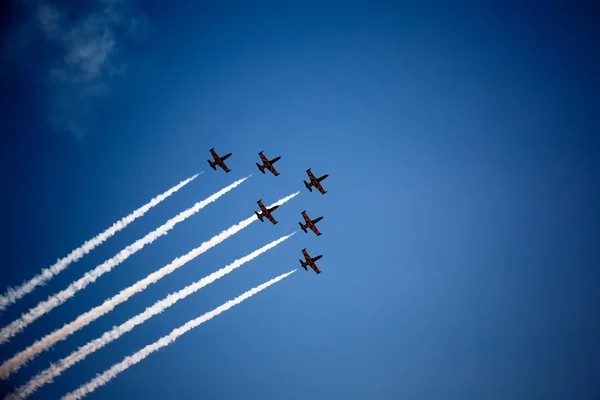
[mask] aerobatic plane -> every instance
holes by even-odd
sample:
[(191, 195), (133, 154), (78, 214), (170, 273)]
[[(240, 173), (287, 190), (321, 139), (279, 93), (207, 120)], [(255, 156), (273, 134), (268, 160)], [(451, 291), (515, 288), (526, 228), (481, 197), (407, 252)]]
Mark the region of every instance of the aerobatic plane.
[(279, 174), (275, 168), (272, 165), (282, 158), (279, 156), (271, 160), (269, 160), (264, 156), (263, 151), (262, 151), (258, 153), (260, 157), (263, 164), (261, 166), (258, 162), (256, 164), (259, 170), (264, 174), (265, 174), (265, 169), (267, 169), (271, 172), (276, 176), (280, 175)]
[(311, 220), (309, 216), (305, 213), (307, 212), (303, 210), (302, 215), (306, 224), (302, 224), (302, 222), (298, 222), (302, 230), (306, 233), (307, 233), (307, 228), (311, 229), (317, 236), (318, 236), (322, 235), (316, 226), (316, 222), (317, 223), (323, 219), (323, 216), (317, 218), (313, 220)]
[(221, 157), (215, 152), (214, 148), (211, 148), (210, 151), (215, 161), (213, 163), (209, 160), (207, 160), (210, 166), (213, 170), (216, 170), (217, 165), (221, 167), (226, 173), (230, 173), (230, 170), (227, 166), (224, 161), (232, 155), (232, 153), (229, 153)]
[(311, 171), (311, 168), (310, 168), (306, 171), (310, 179), (310, 183), (304, 181), (304, 183), (308, 190), (312, 192), (311, 186), (315, 187), (323, 194), (327, 193), (323, 188), (320, 183), (322, 181), (327, 178), (329, 174), (324, 175), (318, 178), (317, 179)]
[(271, 212), (278, 208), (280, 206), (275, 206), (270, 208), (266, 208), (262, 202), (261, 199), (257, 202), (261, 210), (260, 214), (256, 210), (255, 213), (262, 223), (263, 222), (264, 222), (263, 218), (265, 217), (274, 224), (278, 223), (271, 214)]
[(313, 258), (312, 259), (305, 249), (302, 250), (302, 251), (306, 261), (299, 260), (302, 266), (305, 270), (307, 270), (307, 266), (309, 266), (318, 274), (322, 273), (321, 272), (316, 265), (315, 262), (321, 258), (322, 258), (322, 255), (319, 255)]

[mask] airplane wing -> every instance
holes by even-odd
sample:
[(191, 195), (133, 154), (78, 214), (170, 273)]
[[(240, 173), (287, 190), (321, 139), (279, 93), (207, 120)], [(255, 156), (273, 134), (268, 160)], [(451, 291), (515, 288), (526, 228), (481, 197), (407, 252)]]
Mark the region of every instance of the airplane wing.
[(266, 211), (266, 208), (260, 199), (258, 202), (257, 202), (260, 208), (263, 213)]
[(303, 249), (302, 251), (304, 256), (306, 260), (310, 260), (310, 257), (306, 250), (307, 249)]
[(311, 263), (310, 265), (313, 270), (318, 274), (322, 273), (321, 272), (318, 268), (315, 263)]
[(325, 191), (321, 184), (318, 181), (317, 183), (316, 181), (315, 186), (322, 194), (325, 194)]
[(312, 173), (310, 169), (308, 169), (307, 172), (308, 175), (311, 180), (312, 182), (312, 180), (316, 180), (316, 178), (313, 173)]
[(262, 152), (260, 152), (259, 155), (263, 164), (268, 164), (269, 160), (266, 158)]
[(210, 149), (211, 154), (215, 160), (217, 160), (219, 156), (218, 155), (215, 151), (214, 148), (212, 149)]
[(266, 216), (269, 220), (271, 222), (274, 224), (277, 224), (278, 223), (272, 215), (273, 214), (269, 213)]
[(304, 211), (303, 213), (302, 211), (302, 215), (306, 223), (310, 223), (311, 221), (311, 220)]
[(276, 170), (272, 165), (272, 164), (269, 163), (267, 168), (268, 168), (270, 172), (271, 172), (276, 176), (280, 174), (276, 171)]
[(224, 162), (222, 162), (220, 166), (221, 166), (226, 173), (230, 172), (230, 170)]
[(311, 229), (317, 236), (321, 234), (317, 227), (313, 224), (311, 227)]

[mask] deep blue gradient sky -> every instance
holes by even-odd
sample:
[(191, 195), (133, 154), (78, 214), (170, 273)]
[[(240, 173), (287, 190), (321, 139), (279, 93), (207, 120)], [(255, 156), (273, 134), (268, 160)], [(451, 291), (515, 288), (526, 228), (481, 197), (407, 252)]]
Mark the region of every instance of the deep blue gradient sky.
[[(40, 319), (0, 350), (2, 360), (233, 224), (251, 215), (260, 197), (268, 204), (299, 189), (302, 193), (275, 212), (279, 225), (257, 222), (32, 361), (0, 387), (4, 392), (25, 382), (38, 371), (167, 295), (296, 228), (302, 209), (315, 217), (323, 215), (320, 237), (300, 232), (278, 247), (190, 297), (96, 353), (38, 392), (34, 398), (58, 398), (176, 327), (263, 282), (298, 266), (301, 248), (320, 255), (321, 276), (300, 269), (296, 274), (191, 332), (96, 391), (90, 398), (201, 399), (301, 399), (546, 400), (597, 399), (600, 394), (600, 209), (600, 57), (598, 20), (593, 10), (557, 3), (535, 6), (522, 2), (482, 2), (478, 7), (450, 7), (433, 2), (396, 3), (336, 2), (172, 2), (140, 1), (127, 12), (144, 16), (144, 37), (118, 43), (118, 61), (128, 67), (107, 81), (111, 90), (61, 110), (60, 118), (74, 118), (86, 129), (79, 136), (48, 121), (56, 117), (57, 92), (42, 81), (58, 56), (51, 43), (30, 33), (33, 10), (19, 3), (7, 8), (2, 30), (0, 158), (2, 241), (1, 290), (24, 281), (156, 195), (200, 170), (205, 174), (0, 316), (0, 325), (4, 325), (179, 212), (243, 176), (254, 173), (248, 181), (131, 258), (71, 300)], [(301, 183), (309, 166), (317, 175), (328, 173), (325, 196), (307, 191)], [(229, 174), (211, 170), (206, 163), (211, 146), (221, 153), (232, 152)], [(254, 165), (262, 149), (268, 157), (280, 156), (278, 177), (260, 174)], [(51, 3), (63, 10), (75, 10), (68, 3)]]

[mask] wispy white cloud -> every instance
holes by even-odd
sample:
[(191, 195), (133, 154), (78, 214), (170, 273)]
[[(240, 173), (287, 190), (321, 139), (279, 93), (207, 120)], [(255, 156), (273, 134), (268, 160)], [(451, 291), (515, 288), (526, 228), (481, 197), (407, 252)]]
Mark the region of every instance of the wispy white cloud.
[(131, 0), (95, 0), (72, 4), (69, 8), (49, 0), (20, 0), (30, 8), (32, 16), (28, 23), (20, 30), (21, 44), (15, 47), (33, 47), (37, 65), (36, 72), (42, 74), (42, 80), (49, 91), (49, 120), (53, 127), (59, 130), (67, 130), (75, 137), (81, 139), (88, 131), (88, 126), (92, 124), (94, 111), (101, 100), (106, 100), (117, 77), (125, 74), (128, 69), (126, 44), (145, 40), (152, 33), (151, 24), (148, 18), (132, 5)]

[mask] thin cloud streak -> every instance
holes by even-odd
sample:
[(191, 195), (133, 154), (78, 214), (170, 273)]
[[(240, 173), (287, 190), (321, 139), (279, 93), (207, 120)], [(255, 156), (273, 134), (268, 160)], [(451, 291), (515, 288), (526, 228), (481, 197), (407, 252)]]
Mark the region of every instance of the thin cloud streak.
[[(97, 280), (101, 276), (108, 272), (131, 256), (156, 240), (160, 237), (165, 235), (179, 223), (185, 220), (195, 214), (209, 204), (215, 201), (223, 195), (234, 189), (250, 177), (251, 175), (235, 182), (204, 200), (198, 202), (192, 207), (180, 213), (161, 226), (122, 250), (114, 256), (87, 273), (80, 279), (72, 283), (65, 289), (51, 296), (45, 301), (41, 302), (36, 306), (4, 328), (0, 332), (0, 344), (4, 343), (17, 334), (34, 321), (71, 298), (78, 292)], [(9, 371), (4, 369), (5, 363), (0, 369), (0, 379)]]
[(45, 284), (58, 274), (64, 270), (71, 264), (79, 260), (98, 246), (123, 229), (131, 223), (142, 216), (151, 209), (192, 181), (202, 172), (187, 179), (160, 195), (153, 198), (146, 204), (120, 220), (116, 222), (106, 230), (72, 251), (65, 257), (59, 260), (47, 269), (43, 269), (40, 274), (16, 288), (8, 288), (6, 293), (0, 297), (0, 312), (30, 293), (37, 287)]
[(91, 354), (100, 349), (154, 316), (161, 313), (174, 304), (221, 278), (280, 244), (293, 236), (297, 232), (282, 237), (264, 246), (218, 270), (177, 292), (169, 295), (148, 308), (143, 312), (131, 318), (122, 324), (104, 333), (101, 337), (89, 342), (72, 353), (38, 374), (14, 393), (6, 397), (5, 400), (23, 399), (29, 396), (46, 384), (52, 381), (70, 367), (81, 361)]
[[(100, 305), (79, 316), (73, 321), (45, 336), (3, 363), (0, 367), (0, 378), (7, 378), (24, 364), (32, 359), (58, 342), (64, 340), (74, 333), (112, 310), (146, 288), (184, 265), (190, 261), (233, 236), (257, 220), (256, 214), (234, 225), (209, 239), (183, 256), (176, 258), (172, 262), (125, 289)], [(281, 205), (296, 196), (299, 191), (278, 201), (274, 204)]]
[(157, 341), (147, 346), (108, 369), (90, 381), (74, 391), (69, 393), (62, 397), (62, 400), (78, 400), (109, 382), (119, 374), (134, 365), (140, 362), (154, 352), (172, 343), (177, 339), (184, 334), (235, 306), (247, 299), (296, 272), (296, 269), (270, 280), (262, 284), (227, 302), (213, 310), (195, 319), (189, 321), (181, 327), (175, 329), (169, 334), (161, 338)]

